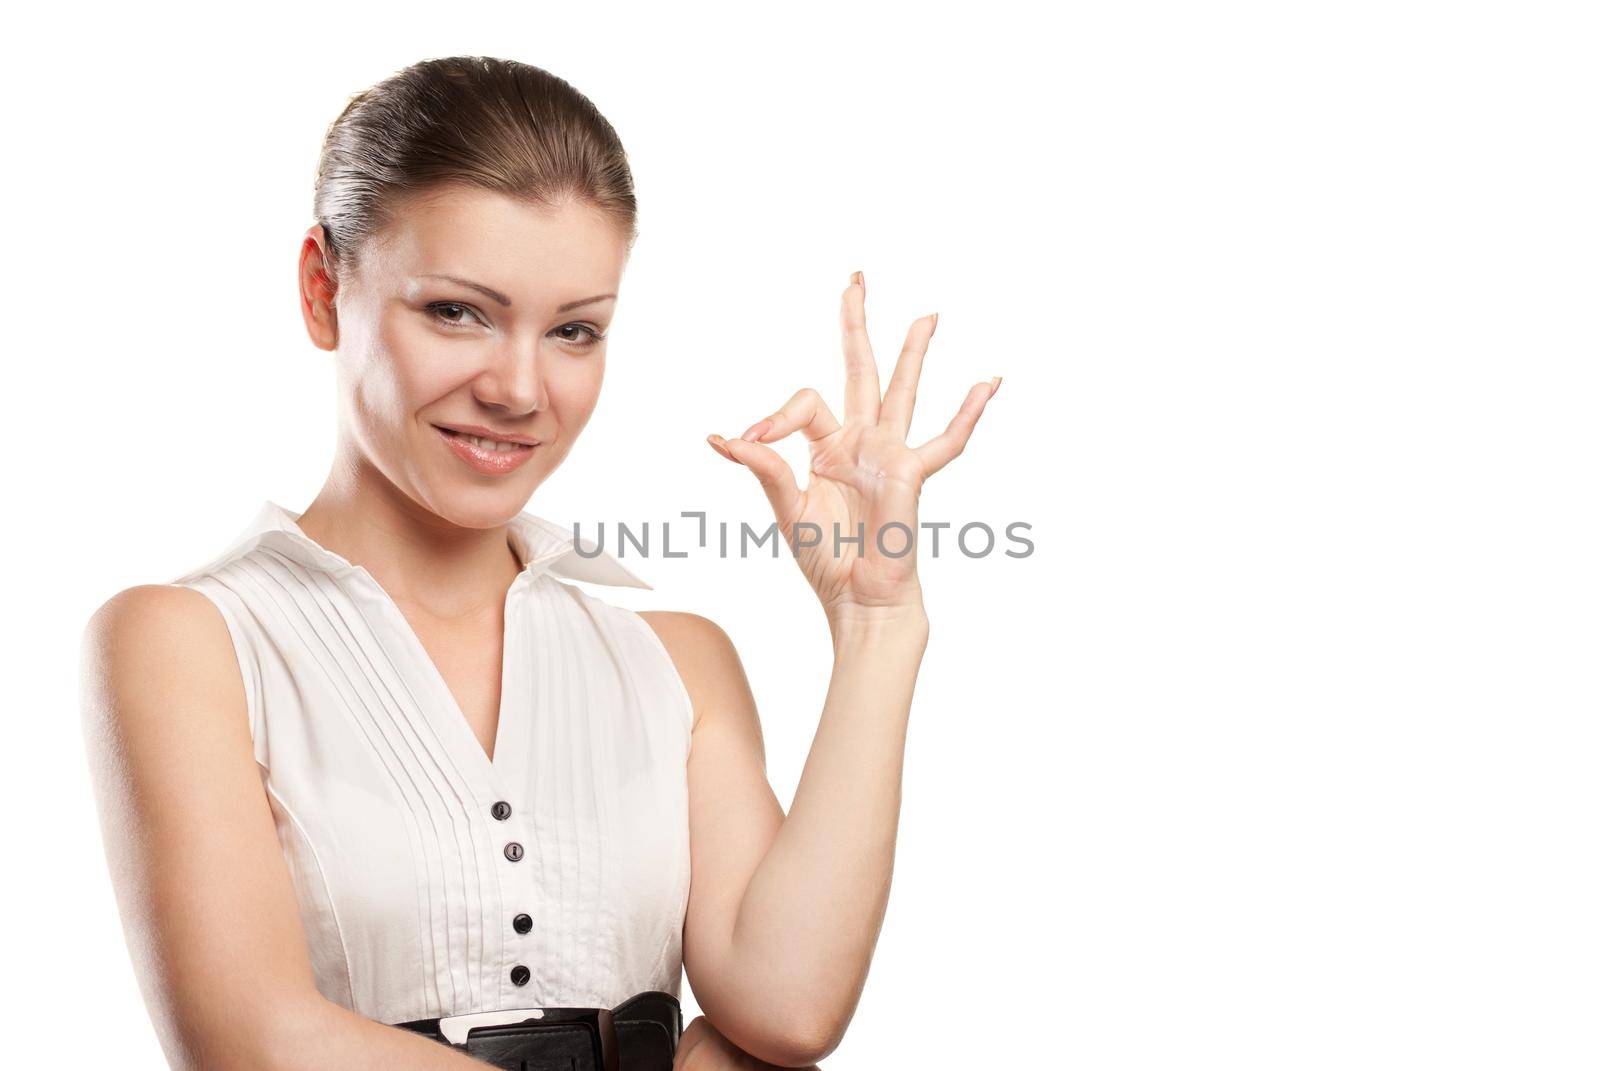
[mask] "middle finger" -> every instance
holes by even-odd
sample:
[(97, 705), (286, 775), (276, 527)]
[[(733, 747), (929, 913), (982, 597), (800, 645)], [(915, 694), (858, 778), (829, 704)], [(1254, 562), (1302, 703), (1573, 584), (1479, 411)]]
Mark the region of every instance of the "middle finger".
[(846, 370), (845, 420), (876, 424), (879, 415), (880, 389), (876, 364), (866, 329), (864, 307), (865, 286), (863, 273), (857, 271), (842, 297), (841, 322)]

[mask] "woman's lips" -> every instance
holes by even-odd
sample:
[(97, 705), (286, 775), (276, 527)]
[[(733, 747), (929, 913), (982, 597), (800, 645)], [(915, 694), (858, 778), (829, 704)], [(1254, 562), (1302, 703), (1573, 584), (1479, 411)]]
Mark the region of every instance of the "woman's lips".
[(480, 446), (461, 435), (435, 425), (435, 429), (452, 452), (465, 463), (478, 472), (487, 475), (504, 475), (518, 468), (532, 456), (537, 447), (511, 443), (508, 450), (491, 450)]

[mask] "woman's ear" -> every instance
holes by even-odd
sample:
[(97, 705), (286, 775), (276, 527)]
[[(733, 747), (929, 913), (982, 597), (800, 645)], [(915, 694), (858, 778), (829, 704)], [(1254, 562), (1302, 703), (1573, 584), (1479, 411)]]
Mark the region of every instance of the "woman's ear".
[(337, 348), (338, 338), (337, 312), (335, 302), (337, 284), (333, 276), (333, 262), (328, 250), (327, 237), (322, 224), (313, 225), (304, 235), (299, 260), (299, 289), (302, 313), (309, 336), (318, 348), (331, 351)]

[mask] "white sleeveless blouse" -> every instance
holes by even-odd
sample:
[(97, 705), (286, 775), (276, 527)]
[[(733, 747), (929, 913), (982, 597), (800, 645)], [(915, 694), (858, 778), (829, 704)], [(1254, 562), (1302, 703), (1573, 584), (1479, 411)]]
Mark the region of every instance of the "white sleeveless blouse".
[(170, 582), (205, 593), (227, 621), (244, 681), (254, 751), (294, 887), (320, 993), (337, 1004), (381, 1022), (542, 1006), (610, 1007), (643, 990), (680, 994), (682, 930), (690, 885), (686, 767), (693, 720), (691, 701), (666, 650), (644, 619), (557, 578), (649, 589), (608, 552), (587, 558), (564, 527), (524, 511), (509, 523), (509, 540), (524, 568), (507, 593), (501, 709), (493, 761), (487, 756), (433, 662), (397, 606), (367, 571), (317, 544), (296, 525), (299, 516), (269, 500), (233, 545), (214, 561)]

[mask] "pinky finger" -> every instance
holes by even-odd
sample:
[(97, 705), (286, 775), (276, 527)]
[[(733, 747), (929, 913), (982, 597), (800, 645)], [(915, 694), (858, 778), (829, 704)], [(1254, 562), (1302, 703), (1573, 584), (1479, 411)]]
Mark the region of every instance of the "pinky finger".
[(925, 475), (932, 475), (962, 453), (988, 401), (998, 388), (1000, 376), (993, 380), (977, 384), (970, 390), (962, 405), (944, 432), (913, 450), (923, 462)]

